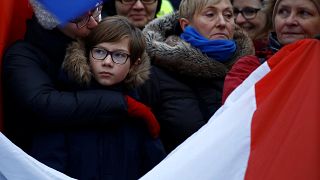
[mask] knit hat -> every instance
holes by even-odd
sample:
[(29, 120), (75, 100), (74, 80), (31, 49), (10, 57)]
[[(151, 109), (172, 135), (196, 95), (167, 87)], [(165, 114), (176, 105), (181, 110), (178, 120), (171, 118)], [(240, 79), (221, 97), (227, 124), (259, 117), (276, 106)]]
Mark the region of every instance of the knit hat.
[(29, 2), (31, 5), (33, 9), (35, 15), (38, 21), (41, 25), (44, 28), (50, 30), (54, 28), (58, 25), (60, 24), (57, 18), (51, 13), (40, 3), (36, 0), (29, 0)]
[[(278, 8), (278, 6), (281, 0), (275, 0), (275, 3), (273, 11), (272, 20), (274, 23), (276, 13)], [(319, 13), (320, 13), (320, 0), (309, 0), (314, 3)]]

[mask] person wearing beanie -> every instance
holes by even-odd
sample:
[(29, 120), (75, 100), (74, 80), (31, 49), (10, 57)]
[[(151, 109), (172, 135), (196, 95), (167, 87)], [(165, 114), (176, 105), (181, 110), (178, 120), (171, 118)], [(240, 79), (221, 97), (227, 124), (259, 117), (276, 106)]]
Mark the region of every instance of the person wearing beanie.
[[(103, 142), (108, 141), (120, 147), (128, 146), (133, 138), (142, 139), (140, 129), (145, 130), (149, 127), (141, 126), (127, 126), (128, 136), (119, 139), (100, 137), (89, 140), (93, 134), (109, 134), (103, 130), (107, 129), (120, 136), (124, 133), (113, 128), (125, 123), (129, 116), (134, 118), (140, 112), (150, 111), (148, 107), (141, 105), (133, 98), (129, 99), (121, 92), (104, 89), (88, 89), (82, 90), (70, 89), (64, 82), (62, 70), (62, 64), (66, 55), (67, 46), (78, 39), (86, 38), (91, 31), (96, 28), (101, 18), (102, 4), (98, 4), (92, 9), (62, 26), (51, 13), (35, 0), (29, 0), (35, 14), (32, 18), (27, 20), (27, 27), (24, 39), (16, 42), (6, 50), (3, 59), (2, 71), (4, 110), (4, 134), (14, 143), (34, 158), (50, 167), (68, 175), (74, 169), (70, 169), (71, 164), (78, 168), (85, 169), (78, 174), (79, 179), (110, 179), (116, 179), (112, 173), (114, 166), (106, 163), (120, 161), (117, 165), (127, 167), (123, 169), (138, 168), (132, 164), (121, 165), (123, 156), (119, 159), (106, 155), (104, 149), (109, 147)], [(80, 147), (68, 144), (69, 140), (64, 134), (78, 131), (79, 141), (97, 153), (95, 157)], [(136, 151), (136, 144), (132, 143), (129, 148), (135, 153), (143, 153), (147, 156), (152, 153)], [(79, 69), (80, 75), (83, 75), (84, 69)], [(131, 159), (137, 162), (143, 159)], [(157, 130), (152, 135), (156, 137)], [(147, 147), (154, 147), (147, 143)], [(70, 155), (74, 155), (71, 162)], [(73, 158), (76, 154), (81, 156)], [(113, 152), (118, 150), (108, 149)]]
[(52, 29), (59, 25), (60, 24), (57, 18), (51, 12), (47, 11), (43, 5), (36, 0), (29, 0), (31, 7), (32, 5), (33, 11), (38, 21), (41, 25), (43, 27), (46, 29)]
[(135, 26), (141, 29), (143, 29), (147, 23), (156, 18), (157, 13), (159, 12), (162, 4), (162, 0), (114, 0), (110, 0), (106, 2), (106, 3), (103, 10), (105, 15), (108, 16), (119, 15), (127, 17)]
[[(274, 31), (269, 34), (269, 49), (275, 53), (278, 51), (284, 46), (306, 38), (313, 38), (320, 33), (320, 0), (274, 0), (274, 5), (272, 18)], [(238, 61), (228, 73), (225, 80), (224, 86), (223, 97), (223, 101), (225, 101), (229, 94), (238, 86), (258, 67), (267, 59), (260, 59), (254, 56), (245, 57)]]

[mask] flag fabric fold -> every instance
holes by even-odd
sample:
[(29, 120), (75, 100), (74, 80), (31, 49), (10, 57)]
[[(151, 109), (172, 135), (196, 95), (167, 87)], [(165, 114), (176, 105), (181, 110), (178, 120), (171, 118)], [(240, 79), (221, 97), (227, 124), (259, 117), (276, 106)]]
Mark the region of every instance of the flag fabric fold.
[(73, 179), (41, 163), (28, 155), (15, 145), (0, 132), (0, 179), (3, 180), (73, 180)]
[(179, 146), (164, 160), (144, 176), (140, 180), (173, 180), (177, 179), (192, 180), (198, 179), (205, 180), (217, 179), (222, 180), (253, 180), (257, 179), (262, 180), (281, 180), (285, 179), (296, 180), (301, 179), (316, 180), (320, 179), (320, 110), (320, 82), (318, 77), (320, 70), (320, 40), (306, 39), (284, 47), (265, 63), (257, 69), (229, 96), (225, 103), (203, 127)]
[[(279, 180), (287, 179), (294, 180), (302, 179), (315, 180), (320, 179), (320, 110), (320, 82), (318, 77), (320, 70), (320, 40), (306, 39), (284, 47), (276, 54), (254, 72), (229, 96), (224, 105), (214, 115), (207, 124), (178, 147), (153, 169), (140, 179), (145, 180), (174, 180), (178, 179), (191, 180), (199, 179), (204, 180), (239, 180), (243, 179), (250, 180)], [(53, 169), (46, 166), (25, 153), (0, 133), (0, 179), (20, 180), (39, 179), (67, 180), (71, 178)]]

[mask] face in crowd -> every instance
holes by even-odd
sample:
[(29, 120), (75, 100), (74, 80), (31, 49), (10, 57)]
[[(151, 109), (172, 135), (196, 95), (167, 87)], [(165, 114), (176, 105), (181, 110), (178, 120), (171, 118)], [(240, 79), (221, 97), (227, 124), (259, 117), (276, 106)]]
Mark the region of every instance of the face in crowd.
[(258, 38), (261, 34), (264, 34), (264, 30), (267, 25), (267, 14), (263, 11), (262, 10), (262, 0), (233, 0), (233, 6), (234, 10), (235, 22), (247, 32), (250, 38), (254, 40)]
[(278, 5), (274, 12), (274, 26), (279, 42), (283, 45), (289, 44), (301, 39), (307, 38), (311, 38), (317, 34), (320, 34), (320, 14), (319, 10), (312, 0), (281, 0)]
[(155, 18), (157, 8), (158, 0), (117, 0), (115, 1), (116, 13), (119, 15), (127, 17), (135, 26), (142, 29), (149, 22)]
[(98, 3), (95, 8), (85, 13), (81, 16), (73, 20), (72, 20), (64, 26), (60, 28), (62, 32), (63, 32), (68, 36), (75, 39), (78, 38), (82, 38), (87, 36), (93, 28), (97, 26), (101, 19), (102, 3)]
[(196, 29), (200, 34), (208, 39), (232, 39), (234, 34), (235, 23), (234, 22), (233, 9), (230, 0), (219, 0), (217, 1), (210, 1), (200, 10), (195, 12), (191, 20), (184, 19), (183, 17), (180, 21), (181, 26), (183, 29), (188, 25), (190, 25)]
[(126, 77), (129, 72), (130, 68), (130, 63), (129, 42), (129, 38), (127, 37), (115, 42), (107, 42), (101, 43), (92, 48), (90, 52), (90, 66), (94, 77), (98, 83), (104, 86), (109, 86), (117, 84), (123, 81)]

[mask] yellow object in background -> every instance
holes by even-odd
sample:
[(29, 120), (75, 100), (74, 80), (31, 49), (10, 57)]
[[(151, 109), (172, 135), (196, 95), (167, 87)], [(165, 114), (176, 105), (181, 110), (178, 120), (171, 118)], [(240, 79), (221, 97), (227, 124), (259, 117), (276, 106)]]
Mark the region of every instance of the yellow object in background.
[(168, 0), (162, 0), (162, 4), (161, 5), (160, 10), (157, 14), (157, 17), (160, 17), (166, 14), (172, 13), (174, 10), (174, 9), (170, 1)]

